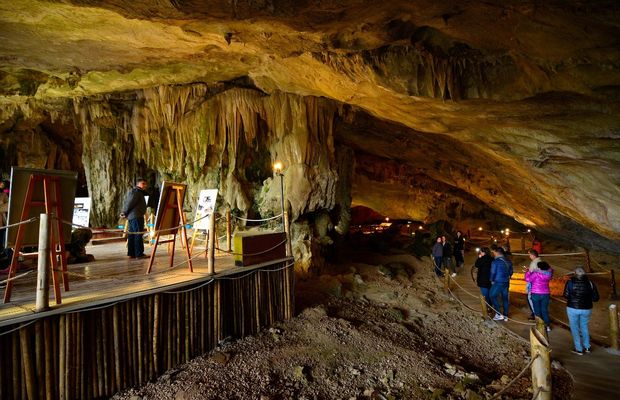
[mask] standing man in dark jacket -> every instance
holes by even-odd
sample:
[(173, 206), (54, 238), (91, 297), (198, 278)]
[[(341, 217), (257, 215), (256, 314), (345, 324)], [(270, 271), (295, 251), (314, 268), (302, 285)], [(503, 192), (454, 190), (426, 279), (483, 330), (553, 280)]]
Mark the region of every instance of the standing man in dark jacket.
[(584, 270), (582, 267), (577, 267), (574, 272), (574, 276), (570, 280), (566, 282), (564, 290), (564, 296), (567, 300), (567, 314), (569, 321), (570, 328), (574, 343), (573, 353), (580, 355), (591, 352), (590, 339), (588, 325), (592, 313), (593, 303), (599, 301), (599, 294), (596, 285), (588, 279)]
[[(144, 216), (146, 212), (146, 203), (145, 199), (147, 184), (146, 180), (139, 178), (134, 188), (126, 196), (121, 215), (121, 217), (126, 217), (128, 220), (128, 232), (142, 232), (144, 229)], [(127, 256), (133, 258), (145, 257), (144, 252), (143, 233), (135, 233), (133, 234), (128, 234), (127, 247)]]
[[(493, 249), (494, 260), (492, 261), (490, 278), (492, 285), (490, 291), (490, 295), (493, 306), (496, 310), (496, 314), (493, 319), (497, 321), (508, 320), (509, 298), (509, 287), (510, 279), (513, 273), (513, 269), (512, 262), (505, 257), (505, 252), (503, 248), (499, 247)], [(503, 314), (499, 314), (500, 308), (500, 304), (498, 300), (498, 296), (502, 296)]]
[(489, 248), (485, 247), (479, 249), (478, 258), (475, 263), (475, 267), (477, 268), (477, 279), (476, 277), (477, 284), (480, 289), (481, 294), (485, 297), (485, 300), (490, 306), (491, 302), (490, 293), (491, 283), (490, 276), (491, 270), (491, 266), (493, 258), (490, 254)]
[(444, 264), (444, 268), (451, 271), (451, 276), (456, 278), (456, 272), (454, 264), (452, 262), (452, 257), (453, 251), (450, 243), (444, 234), (441, 238), (442, 238), (443, 251), (443, 255), (442, 260)]
[(454, 242), (454, 254), (457, 270), (463, 267), (464, 263), (464, 250), (465, 238), (460, 230), (456, 232), (456, 236)]

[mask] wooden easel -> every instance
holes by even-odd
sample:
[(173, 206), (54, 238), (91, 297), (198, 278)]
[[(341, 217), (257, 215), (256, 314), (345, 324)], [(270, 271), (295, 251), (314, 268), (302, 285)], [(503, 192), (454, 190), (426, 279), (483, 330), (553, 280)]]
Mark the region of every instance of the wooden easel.
[[(52, 219), (50, 231), (50, 255), (54, 288), (54, 292), (57, 304), (61, 304), (60, 282), (58, 272), (62, 271), (62, 279), (65, 291), (69, 291), (69, 283), (67, 267), (67, 261), (64, 236), (62, 226), (63, 215), (62, 210), (62, 202), (60, 178), (53, 176), (32, 174), (30, 177), (22, 210), (20, 221), (28, 220), (31, 206), (44, 206), (47, 214), (55, 214), (56, 218)], [(8, 303), (11, 297), (13, 282), (12, 278), (14, 277), (18, 268), (18, 259), (24, 238), (25, 230), (24, 224), (19, 224), (17, 232), (13, 256), (8, 275), (8, 281), (5, 290), (4, 299), (4, 303)], [(41, 184), (43, 185), (44, 201), (33, 201), (32, 199), (35, 188)]]
[[(169, 212), (173, 212), (173, 221), (181, 221), (181, 235), (182, 242), (187, 243), (186, 220), (185, 215), (182, 209), (182, 197), (185, 187), (173, 185), (170, 190), (166, 190), (165, 197), (161, 204), (163, 207), (162, 216), (159, 221), (165, 221)], [(171, 243), (171, 251), (169, 252), (170, 264), (171, 269), (173, 266), (175, 245), (178, 229), (170, 230), (173, 237), (172, 239), (162, 240), (160, 242), (161, 230), (163, 228), (155, 226), (156, 231), (155, 242), (152, 249), (148, 267), (146, 273), (148, 275), (151, 271), (158, 245), (164, 243)], [(188, 266), (191, 273), (193, 269), (189, 246), (185, 245), (184, 247), (186, 251), (188, 260)], [(174, 218), (175, 214), (179, 217)], [(173, 200), (172, 204), (170, 200)]]

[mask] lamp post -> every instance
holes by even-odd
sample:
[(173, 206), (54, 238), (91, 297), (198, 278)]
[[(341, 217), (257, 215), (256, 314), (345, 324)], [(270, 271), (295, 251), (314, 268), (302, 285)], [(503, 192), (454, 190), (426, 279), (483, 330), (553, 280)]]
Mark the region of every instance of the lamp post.
[(278, 161), (276, 161), (273, 166), (274, 173), (278, 176), (280, 177), (281, 200), (282, 224), (282, 228), (283, 232), (285, 230), (284, 215), (284, 193), (283, 172), (283, 166), (282, 162)]

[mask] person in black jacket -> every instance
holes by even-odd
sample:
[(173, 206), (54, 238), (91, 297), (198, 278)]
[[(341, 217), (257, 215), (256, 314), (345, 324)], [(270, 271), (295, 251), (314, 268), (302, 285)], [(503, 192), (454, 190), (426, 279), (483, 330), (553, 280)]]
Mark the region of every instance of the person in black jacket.
[(456, 264), (457, 269), (463, 268), (464, 262), (464, 252), (465, 238), (460, 230), (456, 232), (456, 236), (454, 242), (454, 256)]
[(447, 239), (445, 235), (442, 236), (443, 256), (442, 260), (444, 265), (444, 269), (451, 271), (451, 276), (454, 277), (456, 276), (456, 270), (454, 265), (452, 262), (452, 257), (453, 251), (450, 243)]
[(574, 343), (573, 353), (582, 355), (591, 351), (588, 323), (592, 313), (593, 303), (599, 300), (599, 294), (596, 285), (588, 279), (584, 270), (582, 267), (577, 267), (574, 272), (574, 276), (565, 284), (564, 291), (564, 296), (567, 300), (567, 314)]
[(144, 216), (146, 212), (146, 203), (145, 199), (147, 184), (146, 180), (139, 178), (134, 188), (126, 196), (121, 215), (121, 217), (126, 217), (128, 220), (128, 232), (141, 232), (127, 235), (127, 256), (131, 258), (137, 258), (144, 257), (144, 245), (143, 240), (144, 220)]
[(484, 247), (479, 249), (478, 258), (475, 263), (475, 267), (477, 268), (477, 276), (476, 280), (481, 293), (485, 298), (487, 304), (491, 305), (490, 292), (491, 284), (490, 277), (491, 265), (493, 258), (490, 253), (490, 248)]

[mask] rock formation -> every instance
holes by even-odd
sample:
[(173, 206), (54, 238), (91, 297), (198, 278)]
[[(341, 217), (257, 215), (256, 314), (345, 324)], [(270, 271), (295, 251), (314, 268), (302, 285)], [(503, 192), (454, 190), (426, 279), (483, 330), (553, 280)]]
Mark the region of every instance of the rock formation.
[(287, 205), (295, 222), (296, 254), (306, 267), (312, 247), (330, 242), (330, 232), (347, 232), (350, 205), (364, 205), (395, 218), (462, 221), (489, 208), (524, 225), (590, 247), (620, 252), (620, 85), (620, 6), (614, 1), (409, 2), (252, 0), (214, 1), (75, 0), (62, 2), (24, 0), (0, 5), (0, 148), (3, 174), (13, 165), (79, 170), (94, 204), (93, 225), (113, 224), (125, 190), (137, 175), (153, 174), (190, 183), (189, 204), (193, 204), (200, 188), (219, 187), (220, 206), (263, 217), (279, 213), (279, 182), (273, 179), (271, 164), (276, 159), (283, 161)]

